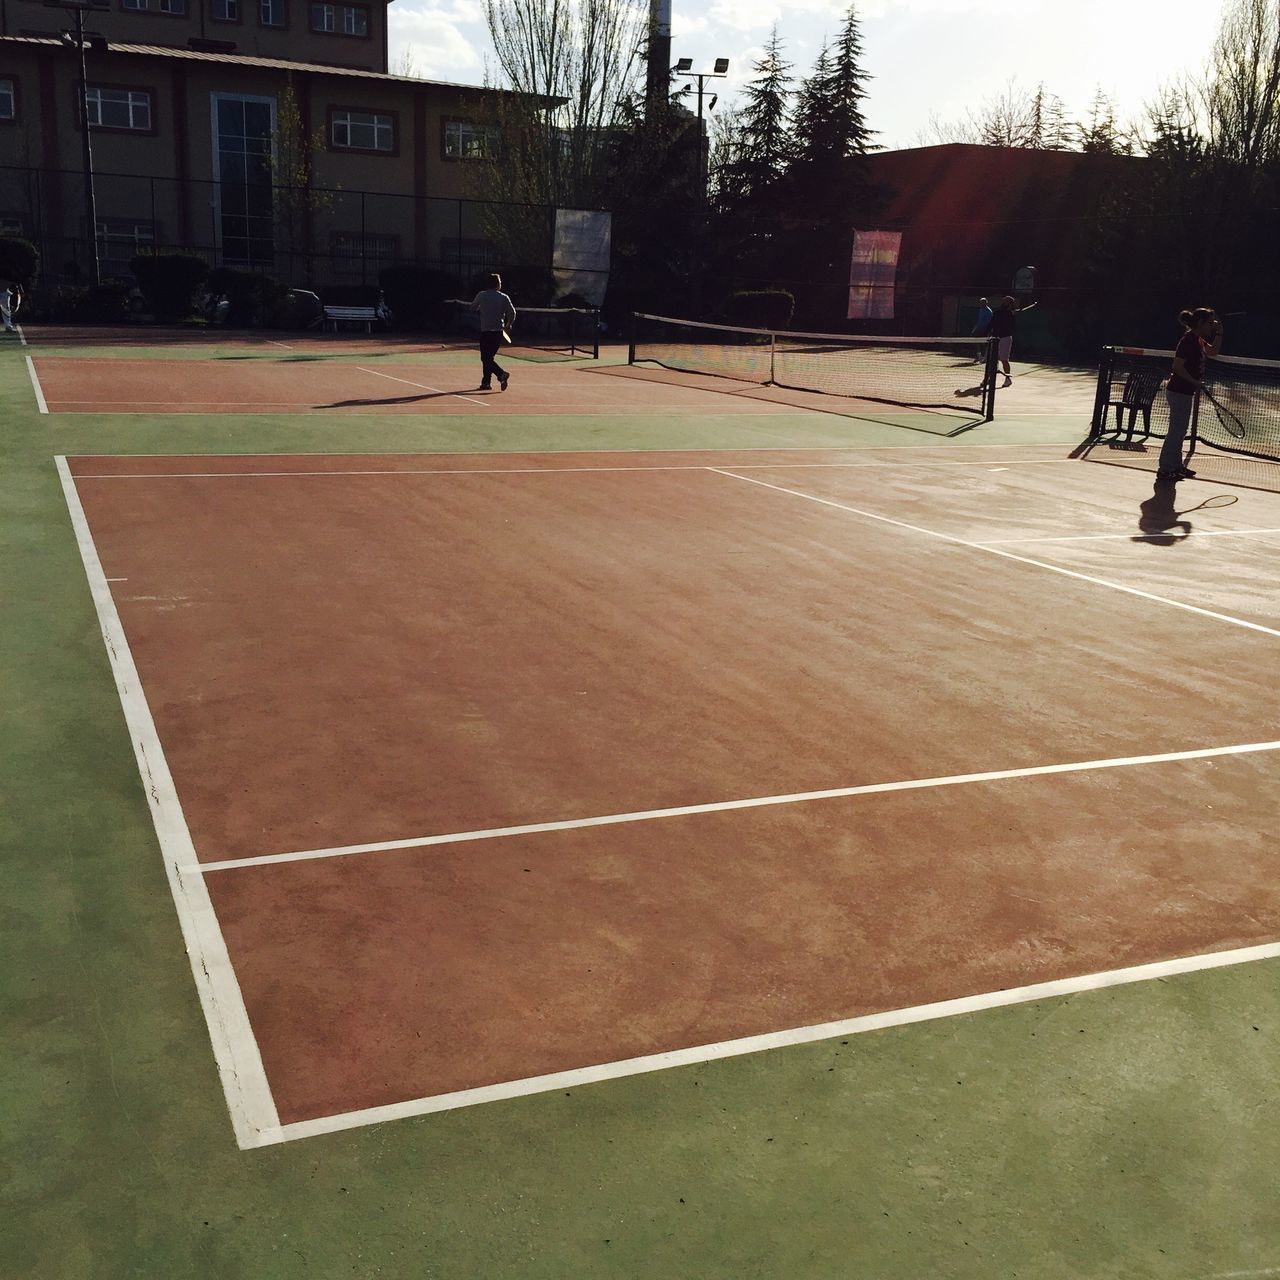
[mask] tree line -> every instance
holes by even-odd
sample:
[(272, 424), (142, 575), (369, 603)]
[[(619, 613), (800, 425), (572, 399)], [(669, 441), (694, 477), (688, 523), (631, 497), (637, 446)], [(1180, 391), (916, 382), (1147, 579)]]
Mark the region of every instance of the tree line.
[[(497, 123), (508, 140), (502, 163), (483, 167), (486, 198), (615, 211), (615, 291), (650, 306), (656, 293), (670, 310), (714, 312), (717, 295), (737, 286), (829, 284), (847, 272), (851, 227), (877, 225), (888, 195), (867, 178), (877, 139), (868, 108), (874, 104), (857, 5), (852, 3), (811, 67), (798, 74), (776, 25), (733, 109), (698, 118), (678, 74), (666, 102), (646, 104), (643, 97), (647, 4), (634, 0), (484, 0), (496, 58), (493, 86), (508, 88)], [(1078, 120), (1046, 84), (1025, 91), (1012, 84), (960, 121), (934, 121), (920, 143), (953, 142), (1136, 158), (1115, 171), (1096, 204), (1076, 210), (1076, 240), (1085, 247), (1072, 286), (1092, 305), (1137, 317), (1182, 301), (1237, 297), (1246, 311), (1280, 281), (1272, 240), (1280, 187), (1280, 0), (1225, 0), (1217, 37), (1202, 72), (1168, 83), (1137, 121), (1119, 121), (1115, 106), (1100, 90)]]

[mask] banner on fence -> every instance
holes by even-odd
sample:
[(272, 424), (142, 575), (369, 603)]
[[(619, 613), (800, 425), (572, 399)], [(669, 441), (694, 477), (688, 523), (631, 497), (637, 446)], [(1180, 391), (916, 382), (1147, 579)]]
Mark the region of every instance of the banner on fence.
[(611, 213), (600, 211), (556, 209), (552, 267), (559, 297), (569, 292), (579, 294), (590, 304), (597, 307), (603, 304), (609, 277), (611, 242)]
[(902, 237), (900, 232), (855, 230), (850, 273), (848, 309), (848, 319), (892, 319), (894, 315), (895, 284)]

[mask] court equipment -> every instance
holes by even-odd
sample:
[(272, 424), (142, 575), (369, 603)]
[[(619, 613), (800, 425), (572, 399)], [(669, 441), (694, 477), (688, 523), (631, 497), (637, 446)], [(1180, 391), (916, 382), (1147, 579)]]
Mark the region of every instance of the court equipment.
[[(1206, 358), (1202, 392), (1196, 396), (1188, 438), (1192, 453), (1199, 446), (1269, 461), (1280, 461), (1280, 362), (1220, 356)], [(1126, 447), (1137, 447), (1148, 437), (1164, 438), (1167, 434), (1169, 417), (1165, 388), (1172, 366), (1174, 352), (1135, 347), (1111, 346), (1102, 349), (1092, 425), (1092, 436), (1120, 438)], [(1109, 421), (1114, 409), (1114, 427)]]
[[(632, 318), (629, 364), (652, 363), (671, 370), (720, 377), (763, 386), (820, 393), (882, 404), (992, 419), (994, 415), (996, 342), (986, 337), (909, 337), (808, 333), (738, 327), (636, 313)], [(962, 404), (957, 398), (968, 396), (978, 403)]]
[[(593, 358), (598, 358), (600, 325), (598, 308), (518, 307), (517, 323), (509, 334), (504, 330), (505, 342), (517, 348), (525, 348)], [(450, 299), (451, 310), (445, 321), (446, 332), (458, 335), (479, 335), (479, 316), (467, 300)]]
[(504, 328), (500, 331), (501, 335), (501, 340), (504, 345), (512, 345), (512, 339), (508, 331)]

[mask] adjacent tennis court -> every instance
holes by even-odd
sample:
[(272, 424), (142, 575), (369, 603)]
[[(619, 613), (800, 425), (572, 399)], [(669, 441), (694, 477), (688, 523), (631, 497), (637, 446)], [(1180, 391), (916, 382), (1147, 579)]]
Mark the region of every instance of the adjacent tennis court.
[[(641, 1275), (679, 1264), (678, 1233), (775, 1232), (773, 1179), (814, 1205), (803, 1230), (833, 1262), (855, 1221), (876, 1274), (943, 1273), (962, 1232), (982, 1240), (982, 1258), (953, 1272), (1083, 1274), (1054, 1252), (1054, 1205), (1067, 1192), (1149, 1251), (1205, 1228), (1207, 1209), (1181, 1222), (1169, 1201), (1221, 1175), (1209, 1135), (1251, 1132), (1274, 1028), (1264, 975), (1280, 954), (1280, 892), (1273, 873), (1280, 741), (1269, 655), (1279, 640), (1280, 496), (1192, 483), (1156, 512), (1145, 476), (1073, 457), (1088, 432), (1094, 377), (1020, 369), (1018, 413), (925, 443), (919, 420), (809, 408), (797, 393), (636, 366), (519, 364), (507, 394), (468, 398), (464, 353), (354, 364), (111, 352), (109, 384), (92, 359), (45, 354), (32, 333), (31, 360), (6, 364), (6, 393), (33, 431), (20, 463), (54, 552), (23, 550), (24, 618), (68, 602), (47, 674), (70, 701), (59, 723), (92, 723), (100, 754), (38, 788), (84, 790), (74, 847), (103, 866), (117, 926), (139, 930), (155, 983), (137, 994), (169, 1026), (112, 1070), (172, 1101), (162, 1120), (129, 1103), (111, 1129), (134, 1160), (164, 1125), (162, 1169), (178, 1150), (218, 1171), (245, 1221), (313, 1224), (353, 1189), (365, 1216), (388, 1186), (390, 1225), (363, 1223), (364, 1257), (389, 1258), (417, 1228), (439, 1253), (452, 1216), (503, 1241), (498, 1274), (521, 1274), (518, 1239), (536, 1239), (543, 1273)], [(1213, 1256), (1253, 1262), (1267, 1206), (1220, 1213)], [(971, 1230), (957, 1199), (980, 1188), (1029, 1215), (1019, 1228), (994, 1208)], [(515, 1164), (527, 1180), (527, 1210), (494, 1189)], [(428, 1158), (435, 1217), (410, 1183)], [(159, 923), (163, 872), (182, 933)], [(432, 383), (404, 403), (384, 375)], [(1136, 1226), (1115, 1209), (1123, 1186), (1144, 1211)], [(107, 1012), (114, 1041), (128, 1046), (130, 1022)], [(995, 1169), (1014, 1130), (1023, 1158)], [(58, 822), (31, 847), (65, 848)], [(542, 1236), (550, 1219), (573, 1238), (554, 1247)], [(116, 980), (110, 965), (85, 979), (91, 991)], [(1166, 1124), (1195, 1139), (1171, 1153)]]

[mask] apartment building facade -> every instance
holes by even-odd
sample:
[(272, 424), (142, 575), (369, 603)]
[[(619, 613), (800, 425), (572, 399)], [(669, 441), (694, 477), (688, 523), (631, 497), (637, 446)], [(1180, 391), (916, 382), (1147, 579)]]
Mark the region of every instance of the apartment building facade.
[(84, 16), (92, 40), (86, 54), (87, 122), (81, 105), (79, 50), (59, 34), (72, 26), (73, 15), (35, 0), (0, 0), (0, 232), (24, 234), (43, 246), (47, 273), (73, 277), (88, 264), (90, 245), (82, 152), (86, 122), (92, 143), (98, 248), (105, 275), (121, 274), (133, 254), (153, 246), (194, 249), (220, 264), (274, 271), (293, 282), (373, 280), (390, 261), (417, 260), (465, 274), (494, 260), (494, 208), (476, 199), (478, 167), (494, 164), (500, 142), (492, 122), (494, 90), (390, 74), (387, 69), (387, 0), (345, 3), (311, 0), (99, 0)]

